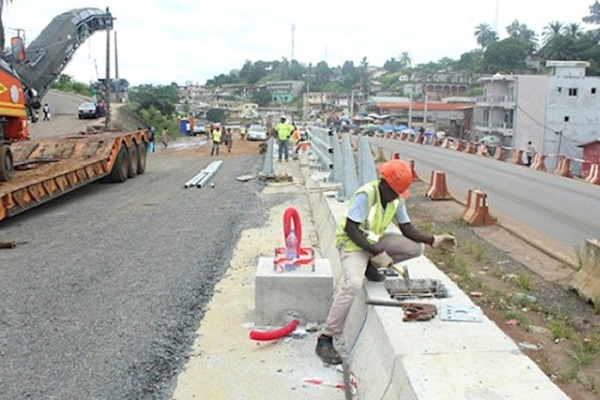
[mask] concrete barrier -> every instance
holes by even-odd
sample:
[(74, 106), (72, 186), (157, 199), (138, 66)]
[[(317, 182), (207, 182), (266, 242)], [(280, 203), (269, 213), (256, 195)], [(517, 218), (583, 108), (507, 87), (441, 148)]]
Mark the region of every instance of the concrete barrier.
[(573, 288), (578, 292), (580, 296), (590, 302), (593, 302), (596, 306), (600, 306), (600, 240), (594, 240), (588, 239), (586, 242), (582, 257), (582, 264), (581, 268), (576, 274), (572, 283)]
[(523, 150), (512, 149), (511, 162), (517, 165), (524, 165), (523, 158)]
[(590, 167), (589, 172), (586, 178), (585, 177), (585, 182), (600, 185), (600, 169), (599, 164), (592, 164)]
[(450, 142), (449, 138), (444, 138), (440, 147), (449, 149), (450, 147)]
[[(357, 382), (357, 398), (364, 399), (410, 400), (447, 399), (518, 399), (531, 398), (563, 400), (568, 398), (533, 361), (521, 352), (517, 344), (482, 313), (480, 322), (443, 321), (439, 316), (427, 322), (403, 322), (401, 308), (366, 305), (367, 300), (391, 300), (383, 284), (366, 281), (351, 309), (345, 326), (343, 338), (349, 357), (349, 367)], [(307, 178), (306, 182), (322, 254), (329, 258), (335, 281), (338, 285), (341, 267), (338, 251), (332, 243), (338, 221), (345, 216), (346, 204), (326, 195)], [(464, 293), (428, 259), (423, 256), (398, 264), (409, 267), (413, 279), (437, 279), (447, 288), (448, 298), (428, 300), (440, 309), (453, 306), (461, 309), (471, 309), (476, 313), (478, 309)]]
[(400, 157), (399, 153), (394, 151), (395, 152), (392, 152), (391, 160), (392, 159), (400, 159)]
[(531, 164), (530, 168), (534, 170), (541, 171), (545, 171), (547, 170), (545, 164), (545, 158), (546, 156), (540, 153), (536, 153), (533, 158), (532, 164)]
[(454, 150), (457, 151), (463, 151), (465, 148), (465, 142), (462, 140), (456, 140), (455, 143)]
[(488, 149), (487, 145), (483, 144), (482, 144), (478, 146), (475, 154), (480, 156), (487, 157), (489, 156)]
[(506, 161), (506, 152), (503, 146), (497, 146), (495, 150), (493, 158), (499, 161)]
[(462, 217), (469, 225), (476, 226), (487, 226), (496, 224), (489, 214), (487, 199), (487, 194), (480, 190), (476, 189), (470, 189), (468, 193), (466, 206)]
[(573, 178), (573, 174), (570, 170), (571, 164), (572, 159), (561, 155), (562, 156), (558, 156), (558, 161), (554, 171), (554, 175), (562, 176), (565, 177), (569, 178)]
[(452, 198), (447, 188), (446, 181), (445, 172), (441, 171), (432, 171), (431, 174), (430, 185), (426, 193), (426, 197), (430, 198), (433, 200), (448, 200)]
[(315, 270), (311, 271), (310, 266), (302, 266), (293, 271), (287, 272), (277, 271), (274, 267), (274, 258), (266, 257), (260, 257), (255, 278), (255, 322), (259, 325), (281, 326), (287, 324), (292, 315), (300, 320), (303, 325), (309, 322), (325, 322), (333, 299), (333, 281), (331, 268), (328, 259), (315, 259)]

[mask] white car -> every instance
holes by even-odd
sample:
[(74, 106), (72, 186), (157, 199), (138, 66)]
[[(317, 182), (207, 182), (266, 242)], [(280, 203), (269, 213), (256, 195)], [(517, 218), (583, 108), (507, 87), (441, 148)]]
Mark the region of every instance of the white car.
[(251, 125), (248, 130), (246, 137), (247, 137), (247, 140), (254, 141), (263, 141), (267, 140), (268, 136), (267, 128), (261, 125)]

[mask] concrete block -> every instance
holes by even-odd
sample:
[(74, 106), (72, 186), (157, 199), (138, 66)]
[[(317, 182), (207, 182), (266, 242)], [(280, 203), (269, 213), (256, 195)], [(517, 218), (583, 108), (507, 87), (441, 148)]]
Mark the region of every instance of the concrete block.
[(582, 266), (575, 276), (572, 286), (577, 290), (581, 297), (597, 305), (600, 300), (600, 240), (594, 240), (588, 239), (586, 242), (582, 259)]
[(297, 315), (300, 319), (300, 323), (315, 322), (321, 323), (325, 321), (333, 298), (333, 281), (331, 267), (327, 259), (316, 259), (314, 273), (309, 266), (301, 266), (296, 271), (288, 272), (275, 272), (273, 265), (274, 259), (269, 257), (260, 257), (255, 278), (255, 323), (260, 326), (282, 326), (289, 322), (290, 315)]

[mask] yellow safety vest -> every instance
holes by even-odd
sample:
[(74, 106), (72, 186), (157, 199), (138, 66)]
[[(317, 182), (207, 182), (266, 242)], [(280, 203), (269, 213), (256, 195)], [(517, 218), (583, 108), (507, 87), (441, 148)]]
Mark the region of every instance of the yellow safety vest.
[(281, 122), (276, 125), (276, 132), (277, 130), (279, 140), (288, 140), (293, 129), (292, 125), (285, 123)]
[[(367, 236), (367, 240), (373, 244), (377, 243), (380, 237), (392, 221), (398, 209), (402, 204), (403, 200), (400, 198), (386, 204), (384, 211), (381, 202), (381, 197), (378, 186), (380, 181), (376, 180), (365, 184), (356, 191), (351, 200), (352, 202), (358, 193), (366, 193), (368, 197), (368, 214), (366, 220), (358, 226)], [(342, 245), (346, 252), (359, 251), (363, 249), (350, 239), (345, 230), (347, 215), (347, 211), (346, 214), (340, 223), (336, 231), (335, 243), (338, 248)]]
[(222, 133), (220, 129), (216, 129), (218, 130), (213, 131), (212, 136), (213, 134), (213, 142), (217, 142), (218, 143), (221, 141), (221, 137)]

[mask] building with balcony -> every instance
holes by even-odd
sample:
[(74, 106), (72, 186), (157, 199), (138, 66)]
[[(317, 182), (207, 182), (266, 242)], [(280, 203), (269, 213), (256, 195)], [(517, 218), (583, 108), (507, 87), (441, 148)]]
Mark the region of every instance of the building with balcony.
[[(583, 156), (579, 145), (600, 138), (600, 77), (586, 77), (585, 70), (591, 64), (581, 61), (547, 61), (548, 75), (504, 75), (498, 74), (480, 79), (484, 89), (484, 94), (477, 102), (474, 115), (474, 134), (480, 138), (487, 135), (493, 135), (499, 137), (504, 145), (522, 149), (531, 141), (537, 150), (547, 155), (562, 155), (579, 159)], [(548, 169), (553, 169), (557, 158), (551, 157), (545, 162)]]

